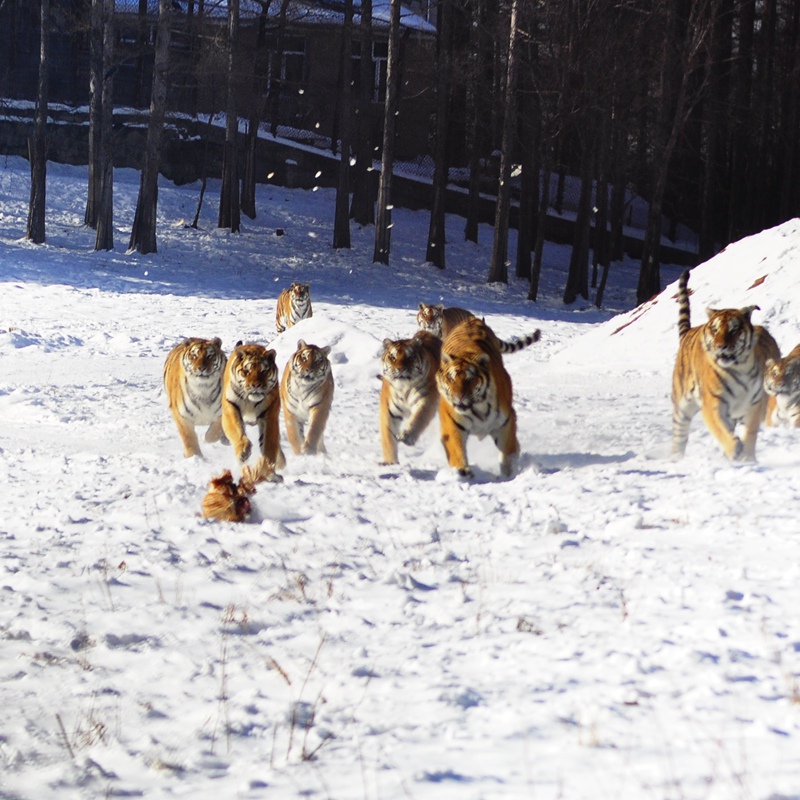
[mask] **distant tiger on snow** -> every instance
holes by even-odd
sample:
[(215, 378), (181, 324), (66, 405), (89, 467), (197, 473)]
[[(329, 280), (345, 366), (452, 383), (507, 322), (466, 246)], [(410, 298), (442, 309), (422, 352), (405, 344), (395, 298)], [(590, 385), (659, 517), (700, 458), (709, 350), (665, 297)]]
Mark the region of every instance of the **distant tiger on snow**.
[[(710, 431), (720, 443), (726, 455), (733, 460), (754, 460), (757, 434), (766, 413), (767, 399), (764, 389), (764, 373), (767, 359), (780, 359), (779, 346), (765, 328), (751, 324), (751, 314), (759, 306), (749, 306), (738, 309), (707, 309), (708, 321), (702, 325), (691, 328), (688, 286), (689, 270), (685, 270), (679, 281), (679, 317), (678, 326), (680, 341), (674, 369), (672, 386), (673, 422), (672, 455), (679, 458), (685, 453), (691, 419), (700, 411)], [(744, 430), (743, 438), (736, 435), (737, 423), (742, 423)]]
[(436, 380), (440, 396), (439, 410), (442, 442), (450, 465), (465, 477), (472, 477), (473, 473), (468, 463), (466, 448), (467, 438), (471, 433), (481, 439), (490, 434), (500, 453), (500, 467), (503, 475), (508, 476), (512, 473), (519, 448), (516, 431), (516, 416), (512, 403), (512, 381), (503, 364), (502, 353), (515, 352), (539, 340), (541, 331), (507, 342), (500, 340), (484, 321), (473, 317), (463, 322), (448, 335), (442, 344), (441, 360)]
[(471, 312), (459, 307), (446, 307), (442, 304), (430, 305), (420, 301), (416, 319), (419, 329), (428, 331), (441, 339), (445, 338), (453, 328), (470, 317), (474, 316)]
[[(326, 453), (322, 436), (330, 413), (334, 389), (334, 383), (328, 356), (331, 350), (330, 346), (319, 347), (300, 339), (297, 345), (297, 349), (286, 364), (283, 374), (280, 391), (287, 437), (295, 454), (308, 453)], [(307, 424), (308, 429), (304, 436), (304, 429)]]
[(205, 441), (216, 442), (224, 439), (221, 422), (222, 378), (226, 361), (220, 339), (187, 338), (171, 350), (164, 365), (163, 378), (169, 406), (183, 444), (186, 457), (203, 456), (195, 429), (199, 425), (208, 425)]
[(438, 406), (438, 396), (435, 377), (439, 364), (441, 341), (428, 331), (418, 331), (413, 338), (397, 340), (384, 339), (381, 359), (382, 371), (382, 382), (379, 417), (383, 458), (384, 464), (395, 464), (398, 460), (398, 441), (412, 446), (434, 417)]
[(797, 345), (788, 355), (780, 359), (767, 358), (764, 387), (768, 397), (767, 416), (766, 423), (771, 426), (785, 423), (792, 427), (800, 427), (800, 345)]
[(293, 283), (290, 288), (282, 291), (278, 298), (276, 310), (276, 324), (277, 332), (281, 333), (303, 319), (313, 317), (310, 295), (310, 285), (306, 283)]
[(280, 412), (280, 398), (278, 369), (275, 362), (276, 352), (257, 344), (243, 344), (239, 342), (228, 359), (223, 378), (222, 413), (222, 428), (233, 446), (238, 460), (243, 463), (249, 459), (252, 451), (252, 444), (245, 432), (245, 425), (257, 425), (260, 456), (254, 471), (256, 479), (281, 480), (274, 471), (285, 466), (285, 458), (280, 446), (279, 416)]

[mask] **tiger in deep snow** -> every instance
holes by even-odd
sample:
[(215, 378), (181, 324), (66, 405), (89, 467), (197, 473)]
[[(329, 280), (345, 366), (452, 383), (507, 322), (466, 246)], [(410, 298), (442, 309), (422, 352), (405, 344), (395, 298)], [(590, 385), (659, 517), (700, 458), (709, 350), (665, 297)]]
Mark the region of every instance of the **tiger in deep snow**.
[(439, 364), (441, 341), (431, 333), (420, 330), (412, 338), (398, 340), (384, 339), (381, 359), (382, 377), (379, 418), (383, 459), (384, 464), (397, 464), (398, 442), (412, 446), (434, 417), (438, 406), (438, 396), (435, 377)]
[(306, 283), (297, 283), (293, 282), (289, 288), (282, 291), (278, 298), (276, 308), (276, 329), (279, 334), (293, 326), (302, 319), (309, 318), (313, 316), (310, 294), (310, 285)]
[(780, 359), (767, 358), (764, 382), (764, 387), (768, 397), (767, 416), (766, 423), (771, 426), (785, 423), (792, 427), (800, 427), (800, 345), (797, 345), (788, 355)]
[[(678, 329), (680, 341), (673, 373), (672, 391), (673, 417), (672, 457), (681, 457), (685, 453), (691, 420), (699, 410), (709, 430), (720, 443), (726, 455), (733, 460), (755, 460), (755, 448), (759, 427), (766, 414), (767, 396), (763, 387), (766, 359), (780, 360), (780, 351), (774, 339), (764, 327), (752, 325), (751, 314), (759, 306), (749, 306), (738, 309), (707, 309), (708, 322), (691, 328), (688, 285), (689, 269), (680, 276), (678, 294), (679, 310)], [(736, 425), (743, 424), (744, 434), (741, 439), (736, 433)]]
[(306, 453), (311, 454), (327, 452), (322, 439), (331, 408), (334, 390), (334, 383), (328, 356), (331, 350), (331, 346), (319, 347), (300, 339), (297, 345), (297, 349), (286, 364), (283, 374), (280, 392), (287, 437), (294, 454)]
[(167, 357), (163, 371), (163, 379), (169, 406), (183, 444), (186, 457), (203, 456), (195, 429), (199, 425), (209, 425), (204, 440), (209, 443), (224, 440), (221, 421), (222, 376), (227, 362), (220, 338), (208, 339), (193, 337), (185, 339), (171, 350)]
[(436, 379), (440, 395), (439, 410), (442, 441), (449, 464), (464, 477), (473, 477), (467, 458), (466, 443), (470, 433), (481, 439), (490, 434), (500, 453), (500, 470), (505, 477), (511, 475), (519, 449), (516, 430), (516, 416), (513, 406), (511, 379), (503, 364), (502, 354), (515, 352), (536, 342), (540, 337), (540, 331), (508, 342), (500, 340), (483, 320), (473, 317), (459, 324), (443, 341), (440, 364)]
[(280, 412), (280, 398), (278, 369), (275, 361), (276, 351), (257, 344), (243, 344), (239, 342), (228, 359), (223, 378), (222, 413), (222, 428), (233, 446), (238, 460), (243, 463), (249, 459), (252, 451), (252, 444), (245, 432), (245, 425), (257, 425), (260, 456), (254, 471), (257, 480), (281, 480), (274, 471), (285, 466), (285, 458), (280, 446), (279, 416)]

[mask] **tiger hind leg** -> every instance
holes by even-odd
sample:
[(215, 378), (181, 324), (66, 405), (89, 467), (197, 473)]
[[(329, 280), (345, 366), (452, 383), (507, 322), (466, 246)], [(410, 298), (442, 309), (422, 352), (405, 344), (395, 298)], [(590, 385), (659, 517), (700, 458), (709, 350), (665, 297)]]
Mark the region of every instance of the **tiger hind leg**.
[(766, 410), (766, 398), (750, 409), (743, 422), (744, 428), (744, 435), (742, 439), (743, 446), (740, 459), (746, 461), (756, 461), (755, 452), (757, 438), (761, 422), (765, 418)]
[(672, 422), (672, 437), (671, 458), (678, 459), (684, 456), (688, 440), (690, 424), (692, 419), (699, 410), (699, 406), (693, 401), (689, 400), (685, 400), (680, 402), (674, 403)]
[(223, 444), (229, 444), (227, 438), (224, 434), (222, 427), (221, 417), (211, 424), (207, 430), (204, 438), (206, 442), (211, 443), (221, 442)]
[(302, 448), (303, 452), (309, 454), (321, 454), (326, 452), (323, 440), (323, 436), (329, 413), (329, 408), (315, 407), (309, 413), (309, 421), (308, 428)]

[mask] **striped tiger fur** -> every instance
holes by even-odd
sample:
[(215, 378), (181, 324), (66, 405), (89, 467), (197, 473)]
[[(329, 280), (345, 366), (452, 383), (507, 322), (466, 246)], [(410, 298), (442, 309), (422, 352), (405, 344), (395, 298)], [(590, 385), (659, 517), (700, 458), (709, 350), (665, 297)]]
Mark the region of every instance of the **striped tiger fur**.
[(449, 464), (465, 477), (472, 477), (473, 473), (467, 461), (466, 443), (470, 433), (480, 439), (491, 436), (500, 453), (500, 468), (503, 475), (510, 476), (519, 452), (511, 379), (503, 364), (502, 353), (514, 352), (539, 340), (540, 331), (511, 342), (502, 342), (483, 320), (472, 317), (455, 328), (443, 341), (440, 366), (436, 376), (440, 397), (439, 409), (442, 441)]
[(219, 337), (210, 340), (196, 337), (186, 339), (172, 349), (168, 355), (163, 370), (163, 379), (169, 406), (183, 444), (186, 457), (203, 456), (195, 429), (199, 425), (209, 425), (204, 441), (215, 442), (224, 439), (221, 422), (222, 378), (226, 360)]
[(293, 283), (289, 289), (282, 291), (278, 298), (276, 309), (276, 329), (279, 334), (293, 326), (302, 319), (313, 317), (310, 294), (310, 285), (306, 283)]
[(416, 319), (418, 328), (429, 332), (441, 339), (445, 338), (454, 327), (474, 315), (465, 309), (457, 307), (446, 307), (442, 304), (430, 305), (420, 301)]
[(381, 359), (382, 371), (382, 385), (380, 397), (380, 423), (383, 463), (393, 464), (398, 462), (398, 441), (410, 446), (414, 444), (436, 414), (438, 403), (435, 375), (439, 364), (441, 341), (428, 331), (419, 331), (410, 339), (394, 340), (384, 339)]
[(797, 345), (788, 355), (780, 359), (767, 358), (764, 382), (764, 387), (768, 396), (767, 425), (776, 425), (784, 423), (792, 427), (800, 427), (800, 345)]
[(334, 383), (328, 356), (331, 350), (330, 346), (319, 347), (300, 339), (297, 345), (297, 349), (285, 366), (281, 384), (281, 400), (287, 437), (295, 454), (307, 453), (312, 454), (326, 452), (323, 440), (324, 431), (330, 413), (334, 390)]
[[(687, 445), (690, 421), (701, 410), (706, 425), (721, 445), (725, 454), (732, 460), (754, 460), (756, 441), (760, 424), (765, 418), (767, 402), (764, 386), (764, 371), (767, 358), (780, 359), (779, 346), (765, 328), (752, 325), (751, 314), (759, 306), (749, 306), (738, 309), (707, 309), (708, 322), (691, 328), (688, 285), (689, 269), (679, 279), (678, 300), (679, 304), (678, 329), (680, 342), (673, 373), (672, 390), (673, 416), (672, 457), (683, 457)], [(739, 437), (735, 431), (740, 422), (743, 426), (743, 437)]]
[(257, 425), (260, 456), (253, 475), (259, 480), (269, 479), (281, 480), (275, 473), (275, 469), (285, 467), (285, 458), (280, 446), (279, 414), (280, 410), (280, 401), (278, 369), (275, 362), (276, 352), (257, 344), (243, 344), (239, 342), (228, 359), (223, 378), (222, 413), (222, 428), (233, 446), (238, 460), (243, 463), (249, 459), (252, 451), (252, 444), (245, 432), (245, 425)]

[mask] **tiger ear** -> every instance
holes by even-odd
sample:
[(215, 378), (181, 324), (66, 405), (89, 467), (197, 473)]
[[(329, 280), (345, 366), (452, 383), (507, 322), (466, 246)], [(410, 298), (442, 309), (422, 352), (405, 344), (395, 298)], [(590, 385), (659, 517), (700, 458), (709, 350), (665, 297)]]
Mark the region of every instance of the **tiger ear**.
[(446, 352), (442, 352), (440, 362), (442, 366), (443, 366), (452, 362), (454, 358), (450, 354)]
[(238, 340), (235, 346), (235, 348), (241, 347), (243, 345), (243, 341), (242, 340)]
[(272, 349), (265, 351), (265, 357), (273, 361), (274, 362), (276, 358), (277, 355), (276, 350)]
[(218, 348), (221, 348), (222, 344), (222, 340), (218, 337), (215, 337), (212, 341), (212, 345), (213, 345)]
[(445, 307), (444, 304), (437, 304), (435, 307), (436, 309), (443, 312)]
[(481, 353), (477, 358), (477, 362), (479, 366), (488, 367), (490, 364), (490, 360), (491, 360), (489, 355), (485, 353)]
[(387, 338), (385, 338), (382, 343), (384, 350), (387, 350), (393, 343), (391, 339)]
[(418, 310), (421, 311), (422, 311), (425, 309), (426, 305), (424, 302), (419, 302)]
[(321, 351), (326, 355), (329, 355), (331, 351), (332, 347), (328, 345), (321, 347)]
[(760, 307), (757, 305), (751, 305), (743, 308), (741, 310), (746, 316), (749, 320), (752, 313), (756, 310), (760, 310)]
[(306, 348), (306, 343), (303, 339), (299, 339), (297, 344), (297, 348), (298, 350)]
[(714, 315), (718, 313), (718, 310), (707, 306), (706, 311), (707, 315), (710, 320)]

